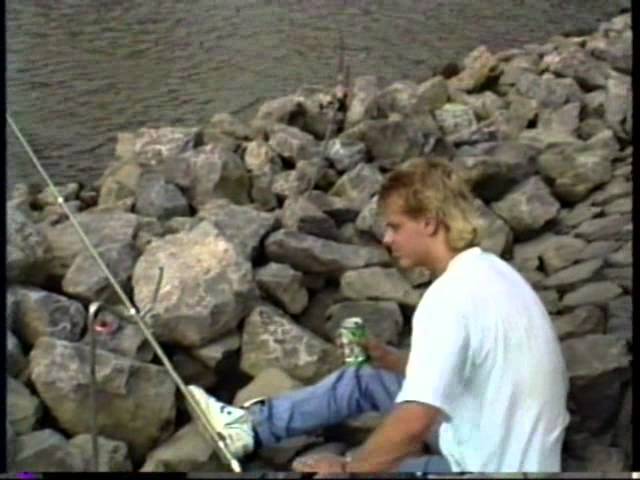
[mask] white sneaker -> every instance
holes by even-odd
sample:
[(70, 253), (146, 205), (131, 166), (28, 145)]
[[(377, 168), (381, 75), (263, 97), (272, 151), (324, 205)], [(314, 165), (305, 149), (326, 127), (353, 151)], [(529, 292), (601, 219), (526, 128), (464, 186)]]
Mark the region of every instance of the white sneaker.
[[(238, 460), (253, 450), (255, 442), (251, 419), (248, 413), (243, 409), (237, 408), (218, 401), (213, 397), (209, 395), (201, 388), (194, 385), (187, 387), (194, 397), (217, 432), (224, 440), (231, 454)], [(196, 422), (198, 417), (193, 417)]]

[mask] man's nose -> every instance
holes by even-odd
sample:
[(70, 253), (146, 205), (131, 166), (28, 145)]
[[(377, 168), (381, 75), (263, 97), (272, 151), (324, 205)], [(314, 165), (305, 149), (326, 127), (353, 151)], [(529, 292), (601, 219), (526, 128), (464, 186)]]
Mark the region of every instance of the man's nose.
[(382, 242), (385, 247), (389, 247), (391, 245), (392, 237), (392, 233), (391, 231), (387, 229), (384, 233), (383, 240)]

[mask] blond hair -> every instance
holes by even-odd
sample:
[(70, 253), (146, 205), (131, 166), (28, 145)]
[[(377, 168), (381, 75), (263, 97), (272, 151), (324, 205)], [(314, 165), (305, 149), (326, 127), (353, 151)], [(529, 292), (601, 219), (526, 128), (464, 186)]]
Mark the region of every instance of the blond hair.
[(474, 198), (465, 181), (449, 162), (438, 159), (428, 159), (420, 157), (409, 160), (404, 166), (394, 171), (386, 178), (378, 197), (378, 205), (383, 209), (391, 197), (400, 199), (403, 213), (415, 219), (423, 217), (435, 217), (449, 228), (447, 238), (450, 248), (459, 251), (477, 244), (477, 233), (473, 220), (477, 214), (474, 205)]

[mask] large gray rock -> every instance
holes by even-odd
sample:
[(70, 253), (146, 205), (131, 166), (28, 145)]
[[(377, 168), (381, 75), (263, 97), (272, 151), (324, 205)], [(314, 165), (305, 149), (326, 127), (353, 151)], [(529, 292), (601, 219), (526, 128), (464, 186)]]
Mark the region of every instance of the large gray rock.
[(308, 160), (317, 153), (319, 146), (313, 136), (294, 127), (283, 125), (279, 125), (274, 130), (269, 139), (269, 144), (278, 154), (287, 159), (294, 162), (301, 160)]
[(573, 234), (588, 241), (607, 240), (614, 239), (625, 226), (631, 223), (631, 218), (627, 215), (612, 215), (604, 217), (598, 218), (586, 221), (573, 231)]
[(242, 206), (236, 205), (225, 199), (216, 199), (208, 202), (200, 208), (197, 216), (208, 221), (217, 228), (220, 232), (238, 251), (244, 258), (251, 260), (258, 253), (260, 244), (264, 236), (277, 226), (277, 218), (275, 214), (258, 211), (248, 206)]
[(376, 239), (376, 234), (364, 231), (357, 227), (355, 223), (346, 223), (340, 227), (340, 242), (346, 244), (366, 246), (375, 248), (380, 246), (381, 242)]
[(155, 309), (156, 314), (150, 318), (151, 327), (159, 341), (171, 342), (188, 347), (202, 346), (234, 329), (249, 310), (256, 292), (250, 263), (232, 243), (215, 227), (206, 220), (190, 231), (167, 236), (151, 244), (137, 262), (133, 275), (134, 297), (137, 306), (143, 310), (151, 304), (160, 265), (164, 268), (163, 286), (159, 292)]
[(542, 61), (542, 65), (557, 76), (573, 78), (584, 90), (589, 91), (596, 89), (605, 87), (609, 74), (609, 68), (607, 64), (592, 57), (585, 53), (583, 49), (577, 47), (551, 53), (545, 56)]
[(562, 345), (571, 384), (570, 398), (576, 409), (576, 413), (580, 418), (580, 424), (586, 431), (596, 434), (612, 424), (619, 409), (621, 397), (621, 385), (628, 380), (630, 373), (630, 358), (625, 341), (619, 337), (612, 335), (599, 335), (595, 334), (564, 341)]
[(417, 97), (415, 107), (416, 110), (421, 110), (434, 111), (440, 108), (447, 103), (449, 96), (447, 81), (442, 76), (438, 75), (418, 85), (417, 92)]
[(539, 176), (535, 176), (524, 181), (507, 194), (504, 198), (491, 204), (492, 210), (503, 218), (516, 234), (523, 234), (538, 229), (556, 216), (560, 208), (560, 204), (552, 195), (549, 188)]
[(33, 431), (42, 414), (42, 404), (40, 400), (30, 392), (28, 388), (20, 382), (8, 376), (7, 377), (7, 419), (16, 435), (21, 435)]
[(16, 446), (17, 440), (16, 435), (7, 419), (6, 422), (6, 441), (5, 446), (6, 450), (6, 470), (9, 472), (15, 471), (14, 465), (15, 461), (16, 453)]
[[(85, 233), (89, 241), (94, 248), (100, 248), (111, 244), (128, 243), (133, 241), (139, 225), (139, 218), (135, 214), (119, 212), (104, 212), (98, 213), (88, 211), (78, 214), (76, 218), (80, 226)], [(69, 221), (45, 229), (45, 234), (51, 247), (52, 254), (47, 263), (47, 271), (53, 275), (62, 277), (79, 254), (86, 252), (86, 247), (71, 222)]]
[(337, 240), (339, 236), (338, 230), (333, 219), (324, 213), (313, 203), (304, 197), (289, 197), (285, 202), (282, 208), (282, 224), (284, 228), (297, 231), (311, 235), (332, 240)]
[(364, 162), (367, 154), (366, 149), (366, 145), (362, 142), (338, 137), (328, 141), (326, 155), (334, 166), (337, 171), (342, 172), (350, 170), (360, 163)]
[(26, 344), (31, 346), (41, 337), (52, 337), (63, 340), (72, 341), (78, 341), (85, 325), (86, 312), (80, 303), (60, 295), (33, 287), (15, 287), (13, 291), (18, 296), (19, 306), (19, 313), (14, 330), (18, 337)]
[(361, 207), (354, 202), (337, 197), (318, 190), (311, 190), (301, 197), (313, 204), (330, 217), (338, 224), (353, 221), (358, 217)]
[(595, 35), (589, 37), (586, 43), (585, 48), (592, 56), (607, 63), (613, 68), (624, 74), (631, 74), (632, 66), (632, 31), (629, 29), (618, 35), (613, 36)]
[(472, 91), (476, 90), (484, 84), (490, 78), (488, 77), (498, 74), (499, 64), (496, 58), (485, 46), (480, 46), (472, 51), (464, 60), (464, 69), (457, 75), (449, 80), (448, 84), (450, 88), (465, 91)]
[(273, 445), (259, 449), (258, 454), (259, 459), (263, 460), (271, 466), (270, 470), (281, 471), (291, 469), (291, 463), (293, 459), (303, 451), (312, 446), (316, 446), (322, 442), (322, 437), (318, 434), (311, 434), (289, 437)]
[(212, 144), (201, 147), (183, 154), (177, 157), (165, 167), (164, 174), (166, 179), (185, 189), (188, 200), (194, 207), (198, 208), (214, 198), (226, 198), (238, 204), (244, 204), (249, 203), (249, 196), (250, 179), (242, 159), (230, 150)]
[(325, 328), (331, 338), (335, 340), (337, 335), (337, 331), (342, 321), (347, 318), (354, 317), (358, 317), (362, 318), (367, 329), (373, 337), (385, 343), (397, 345), (400, 339), (400, 334), (403, 324), (403, 319), (401, 310), (397, 303), (388, 301), (348, 301), (334, 304), (326, 313), (328, 320)]
[[(596, 475), (600, 478), (614, 478), (620, 475), (620, 472), (628, 470), (629, 468), (624, 456), (624, 452), (622, 449), (603, 445), (595, 442), (585, 444), (584, 440), (580, 446), (575, 448), (579, 453), (569, 456), (563, 460), (563, 471), (570, 472), (589, 472), (592, 476), (597, 471)], [(586, 476), (588, 473), (579, 473), (578, 475)]]
[(527, 128), (517, 135), (517, 141), (522, 144), (535, 151), (542, 152), (554, 148), (558, 149), (565, 148), (576, 148), (581, 145), (580, 140), (571, 134), (561, 130), (546, 130), (539, 128)]
[(138, 164), (147, 168), (162, 168), (166, 161), (171, 160), (180, 153), (191, 150), (199, 143), (197, 128), (162, 127), (157, 129), (142, 128), (133, 133), (119, 133), (116, 148), (116, 157), (125, 162), (133, 160)]
[(558, 315), (552, 317), (554, 327), (560, 340), (579, 337), (589, 334), (601, 334), (605, 333), (605, 326), (606, 322), (604, 313), (600, 308), (590, 305), (577, 308), (569, 313)]
[(478, 244), (483, 250), (488, 251), (500, 256), (511, 248), (513, 241), (513, 233), (508, 225), (479, 199), (474, 199), (474, 205), (477, 214), (473, 216), (472, 222), (476, 230), (477, 240)]
[(568, 202), (575, 203), (583, 199), (595, 188), (611, 179), (612, 171), (610, 154), (607, 150), (601, 149), (594, 150), (585, 144), (578, 144), (569, 146), (561, 146), (547, 150), (539, 156), (537, 161), (540, 172), (544, 175), (554, 180), (553, 191), (559, 198)]
[(277, 154), (269, 144), (263, 140), (258, 139), (251, 142), (247, 143), (244, 154), (244, 162), (246, 167), (250, 173), (255, 174), (276, 173), (282, 170), (282, 163)]
[(345, 129), (349, 129), (367, 118), (372, 118), (377, 112), (376, 98), (379, 92), (379, 84), (378, 79), (374, 76), (361, 76), (354, 79), (349, 100), (348, 109), (345, 120)]
[(254, 376), (271, 366), (282, 369), (294, 378), (305, 383), (316, 381), (340, 366), (340, 357), (337, 348), (321, 339), (311, 332), (294, 323), (286, 314), (272, 307), (261, 306), (256, 308), (245, 321), (242, 344), (241, 369)]
[(171, 354), (170, 361), (178, 375), (187, 385), (197, 385), (205, 389), (210, 389), (214, 387), (219, 380), (219, 376), (212, 372), (209, 366), (202, 362), (193, 355), (191, 350), (187, 351), (183, 349), (174, 349)]
[(629, 112), (632, 108), (632, 98), (631, 77), (623, 75), (616, 75), (608, 79), (606, 87), (605, 114), (605, 120), (612, 130), (621, 136), (625, 136), (623, 126)]
[(542, 265), (547, 273), (551, 274), (576, 262), (580, 257), (581, 252), (589, 245), (583, 240), (567, 235), (556, 235), (552, 233), (546, 233), (529, 241), (519, 243), (514, 246), (514, 262), (519, 268), (533, 270)]
[(504, 112), (507, 106), (507, 101), (492, 91), (485, 91), (481, 93), (471, 94), (467, 94), (454, 90), (452, 93), (452, 99), (456, 102), (465, 104), (471, 107), (477, 119), (481, 121), (492, 119)]
[[(541, 108), (537, 100), (519, 95), (515, 90), (510, 89), (507, 97), (509, 102), (509, 106), (505, 113), (498, 112), (495, 118), (498, 125), (503, 132), (505, 138), (517, 138), (525, 130), (532, 120), (536, 118)], [(534, 129), (534, 131), (544, 131), (541, 129)]]
[(18, 288), (8, 287), (5, 291), (6, 324), (6, 328), (10, 331), (15, 332), (15, 327), (19, 321), (20, 311), (20, 289)]
[(626, 292), (631, 292), (632, 288), (633, 276), (632, 268), (630, 265), (629, 267), (607, 268), (602, 269), (602, 277), (607, 280), (610, 280), (622, 288)]
[(290, 95), (266, 101), (261, 105), (252, 122), (253, 125), (262, 124), (267, 124), (277, 123), (290, 124), (295, 118), (304, 114), (304, 110), (303, 99), (296, 95)]
[(495, 201), (520, 181), (534, 173), (534, 166), (530, 160), (531, 150), (527, 147), (516, 142), (492, 142), (470, 147), (463, 147), (458, 149), (453, 163), (460, 167), (463, 176), (476, 194), (485, 201)]
[(633, 432), (632, 427), (632, 397), (633, 389), (628, 387), (624, 396), (621, 410), (617, 422), (614, 440), (615, 444), (623, 449), (627, 457), (628, 464), (631, 462), (632, 456), (632, 436)]
[(219, 362), (229, 354), (239, 349), (241, 344), (241, 336), (236, 332), (234, 332), (221, 339), (211, 343), (211, 344), (191, 350), (192, 355), (212, 370), (215, 369)]
[(289, 264), (295, 269), (304, 272), (338, 274), (346, 270), (370, 266), (387, 264), (390, 260), (388, 253), (381, 247), (371, 247), (342, 244), (293, 231), (279, 230), (268, 237), (265, 242), (265, 247), (268, 258), (275, 262)]
[[(140, 217), (139, 229), (135, 239), (135, 245), (139, 251), (144, 251), (149, 244), (154, 240), (163, 236), (168, 232), (161, 221), (153, 217)], [(186, 217), (177, 217), (175, 218), (182, 219)], [(190, 216), (185, 218), (191, 218)], [(174, 226), (174, 223), (170, 224)]]
[(604, 241), (597, 241), (589, 243), (582, 251), (579, 255), (578, 260), (587, 260), (597, 258), (604, 258), (608, 256), (613, 252), (620, 246), (620, 242), (603, 240)]
[[(552, 289), (546, 290), (537, 290), (537, 294), (538, 294), (548, 313), (551, 314), (557, 313), (560, 309), (559, 295), (557, 291)], [(529, 280), (536, 288), (543, 288), (538, 286), (538, 282), (534, 282)]]
[(308, 303), (308, 293), (302, 284), (303, 275), (293, 269), (288, 265), (276, 263), (270, 263), (256, 270), (255, 275), (255, 279), (258, 286), (264, 291), (289, 313), (295, 315), (300, 313), (304, 310)]
[(270, 210), (277, 207), (277, 200), (271, 188), (275, 175), (281, 172), (283, 167), (278, 156), (269, 145), (268, 143), (262, 140), (256, 140), (247, 144), (244, 155), (244, 161), (249, 173), (251, 180), (250, 196), (254, 203), (260, 208), (266, 210)]
[(630, 196), (632, 194), (633, 184), (625, 178), (618, 177), (613, 179), (601, 188), (593, 192), (593, 194), (588, 197), (587, 201), (597, 206), (609, 204), (616, 200)]
[(577, 130), (580, 124), (580, 119), (581, 105), (577, 102), (572, 102), (557, 110), (547, 109), (540, 112), (539, 117), (538, 127), (544, 130), (556, 130), (564, 131), (570, 134), (574, 134)]
[(134, 209), (135, 213), (140, 215), (153, 217), (164, 220), (177, 216), (188, 216), (190, 212), (188, 203), (181, 191), (175, 185), (165, 182), (163, 176), (158, 173), (151, 174), (143, 174), (140, 179), (137, 187), (136, 198), (136, 203)]
[(26, 367), (27, 365), (27, 361), (25, 357), (19, 341), (11, 330), (7, 330), (6, 359), (7, 374), (13, 377), (19, 377)]
[(378, 197), (377, 195), (373, 197), (361, 211), (356, 220), (355, 225), (358, 230), (371, 233), (378, 241), (382, 242), (385, 230), (384, 221), (378, 211)]
[(274, 176), (272, 185), (272, 189), (276, 196), (284, 198), (300, 195), (312, 190), (321, 177), (324, 170), (325, 166), (322, 160), (315, 159), (311, 160), (300, 160), (296, 165), (295, 169), (281, 172)]
[[(101, 310), (96, 317), (94, 330), (95, 334), (96, 347), (103, 350), (144, 362), (149, 362), (153, 357), (154, 351), (141, 329), (134, 319), (127, 321), (121, 319), (112, 313), (106, 310)], [(90, 345), (92, 332), (88, 331), (82, 341), (85, 346)], [(125, 307), (120, 307), (124, 314)]]
[(207, 144), (206, 129), (208, 128), (215, 132), (243, 141), (250, 140), (252, 136), (252, 132), (249, 126), (231, 114), (226, 112), (218, 113), (212, 116), (204, 130), (204, 140)]
[(575, 101), (580, 101), (583, 94), (580, 88), (574, 79), (570, 78), (558, 78), (550, 73), (546, 73), (541, 76), (531, 72), (523, 72), (518, 79), (515, 85), (517, 91), (526, 97), (536, 99), (542, 107), (549, 108), (558, 108), (568, 102)]
[(402, 274), (413, 287), (424, 286), (429, 283), (432, 279), (432, 274), (426, 267), (413, 267), (406, 269), (398, 267), (399, 272)]
[(62, 434), (52, 429), (44, 429), (17, 436), (15, 458), (11, 469), (15, 472), (81, 472), (87, 470), (82, 454), (72, 447)]
[(370, 267), (345, 272), (340, 279), (340, 286), (342, 294), (347, 298), (354, 300), (363, 300), (367, 299), (380, 300), (388, 300), (412, 307), (416, 307), (422, 296), (422, 291), (414, 288), (395, 268)]
[(196, 422), (192, 421), (183, 427), (167, 440), (150, 452), (147, 457), (145, 462), (140, 471), (145, 472), (185, 472), (202, 471), (229, 472), (230, 468), (219, 460), (209, 439), (204, 436)]
[(569, 232), (574, 228), (578, 226), (582, 223), (593, 218), (602, 213), (603, 209), (602, 207), (595, 207), (589, 204), (588, 204), (586, 200), (571, 208), (562, 208), (557, 218), (558, 226), (558, 231), (561, 233), (565, 233)]
[(411, 81), (402, 80), (394, 82), (380, 91), (376, 98), (376, 103), (379, 111), (379, 115), (388, 118), (391, 114), (396, 113), (404, 115), (410, 114), (417, 99), (417, 85)]
[(589, 304), (602, 305), (615, 298), (622, 293), (622, 289), (614, 283), (610, 281), (598, 281), (584, 284), (580, 287), (566, 294), (562, 300), (562, 305), (568, 307), (572, 307)]
[(293, 124), (302, 130), (311, 134), (317, 139), (324, 139), (328, 132), (334, 133), (337, 126), (342, 124), (344, 113), (340, 111), (336, 112), (336, 95), (338, 86), (334, 92), (327, 92), (324, 88), (313, 86), (303, 86), (297, 90), (296, 94), (303, 97), (304, 115), (299, 118), (295, 118)]
[(100, 181), (100, 187), (98, 199), (98, 205), (103, 207), (116, 206), (123, 200), (131, 200), (135, 198), (136, 190), (143, 168), (132, 160), (115, 163), (107, 168)]
[(444, 134), (450, 136), (474, 130), (477, 126), (477, 121), (473, 111), (470, 107), (459, 103), (451, 102), (444, 105), (433, 113), (438, 125)]
[(368, 164), (359, 164), (352, 170), (343, 175), (334, 186), (329, 193), (329, 194), (352, 202), (360, 207), (364, 207), (369, 200), (381, 188), (383, 181), (383, 176), (375, 166)]
[[(86, 251), (78, 255), (63, 278), (62, 285), (62, 290), (71, 297), (75, 297), (87, 301), (98, 299), (114, 299), (118, 298), (114, 289), (106, 274), (101, 269), (91, 253)], [(106, 245), (97, 250), (98, 255), (105, 264), (108, 270), (121, 288), (125, 291), (129, 290), (131, 276), (136, 262), (139, 256), (139, 251), (134, 244), (129, 242)]]
[(626, 197), (617, 200), (605, 206), (603, 210), (605, 215), (624, 214), (631, 214), (633, 207), (632, 197)]
[(300, 325), (326, 340), (332, 342), (333, 339), (326, 329), (327, 317), (328, 310), (335, 304), (345, 300), (339, 289), (333, 287), (329, 287), (321, 290), (310, 298), (309, 304), (303, 313), (299, 316), (298, 321)]
[[(97, 471), (102, 472), (131, 472), (133, 469), (129, 456), (128, 447), (125, 442), (110, 439), (103, 436), (97, 436), (98, 454)], [(75, 436), (69, 440), (69, 446), (76, 451), (80, 453), (84, 460), (86, 471), (92, 471), (92, 461), (93, 457), (92, 438), (90, 434), (81, 434)]]
[(619, 335), (630, 340), (632, 339), (633, 321), (632, 313), (633, 309), (632, 300), (630, 295), (626, 295), (617, 298), (611, 301), (607, 305), (607, 326), (606, 333)]
[(601, 268), (604, 262), (602, 259), (592, 259), (571, 266), (562, 270), (556, 272), (543, 281), (543, 286), (552, 288), (565, 289), (578, 283), (590, 279)]
[(606, 262), (610, 265), (622, 267), (627, 266), (631, 266), (633, 262), (632, 242), (626, 242), (620, 249), (611, 254), (606, 256)]
[(278, 368), (267, 368), (259, 373), (253, 380), (242, 389), (238, 391), (233, 401), (233, 405), (240, 406), (249, 401), (257, 399), (261, 397), (272, 398), (280, 395), (300, 388), (304, 386), (302, 383), (294, 379), (284, 371)]
[(408, 158), (421, 154), (425, 142), (423, 133), (416, 121), (393, 116), (387, 119), (366, 120), (355, 127), (342, 133), (340, 138), (346, 141), (359, 141), (365, 144), (368, 152), (375, 163), (386, 169), (391, 169), (398, 165)]
[[(171, 431), (176, 411), (175, 395), (176, 387), (166, 370), (158, 366), (142, 363), (98, 349), (96, 358), (97, 418), (98, 433), (110, 438), (126, 442), (130, 447), (133, 460), (139, 462), (154, 445)], [(67, 432), (74, 435), (91, 432), (90, 383), (89, 367), (90, 361), (89, 347), (49, 338), (41, 338), (30, 353), (30, 377), (40, 397), (60, 426)]]
[(6, 278), (8, 282), (24, 282), (38, 284), (42, 279), (44, 272), (43, 268), (47, 260), (48, 246), (46, 238), (38, 225), (34, 224), (20, 209), (7, 205), (6, 228), (7, 239)]
[[(51, 188), (46, 187), (35, 197), (34, 204), (39, 208), (45, 208), (49, 206), (54, 206), (58, 204), (57, 197)], [(56, 186), (57, 191), (66, 203), (71, 202), (77, 199), (80, 188), (80, 184), (75, 182), (62, 185)]]

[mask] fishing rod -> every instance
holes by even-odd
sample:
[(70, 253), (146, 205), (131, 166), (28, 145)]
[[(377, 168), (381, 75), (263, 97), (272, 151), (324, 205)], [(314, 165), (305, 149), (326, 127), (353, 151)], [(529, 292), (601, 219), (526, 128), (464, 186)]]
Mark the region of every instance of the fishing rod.
[[(160, 359), (172, 379), (187, 401), (187, 405), (200, 422), (220, 458), (227, 462), (234, 472), (241, 473), (242, 468), (239, 462), (230, 452), (225, 442), (208, 419), (205, 413), (176, 371), (152, 333), (144, 318), (152, 313), (153, 304), (141, 314), (128, 298), (103, 261), (83, 230), (75, 216), (68, 208), (63, 198), (54, 184), (7, 111), (6, 118), (14, 133), (25, 149), (31, 160), (71, 222), (79, 235), (84, 245), (98, 264), (124, 306), (129, 317), (134, 319)], [(97, 423), (94, 417), (91, 424), (94, 431), (92, 440), (94, 468), (98, 469), (97, 452)], [(95, 388), (95, 357), (90, 361), (90, 374)], [(97, 311), (97, 307), (91, 307), (89, 312), (91, 327), (94, 327), (93, 321)], [(91, 395), (91, 403), (96, 409), (95, 389)], [(95, 356), (95, 338), (91, 345), (91, 352)], [(160, 282), (157, 282), (156, 289), (157, 293)], [(162, 270), (159, 279), (161, 279)]]

